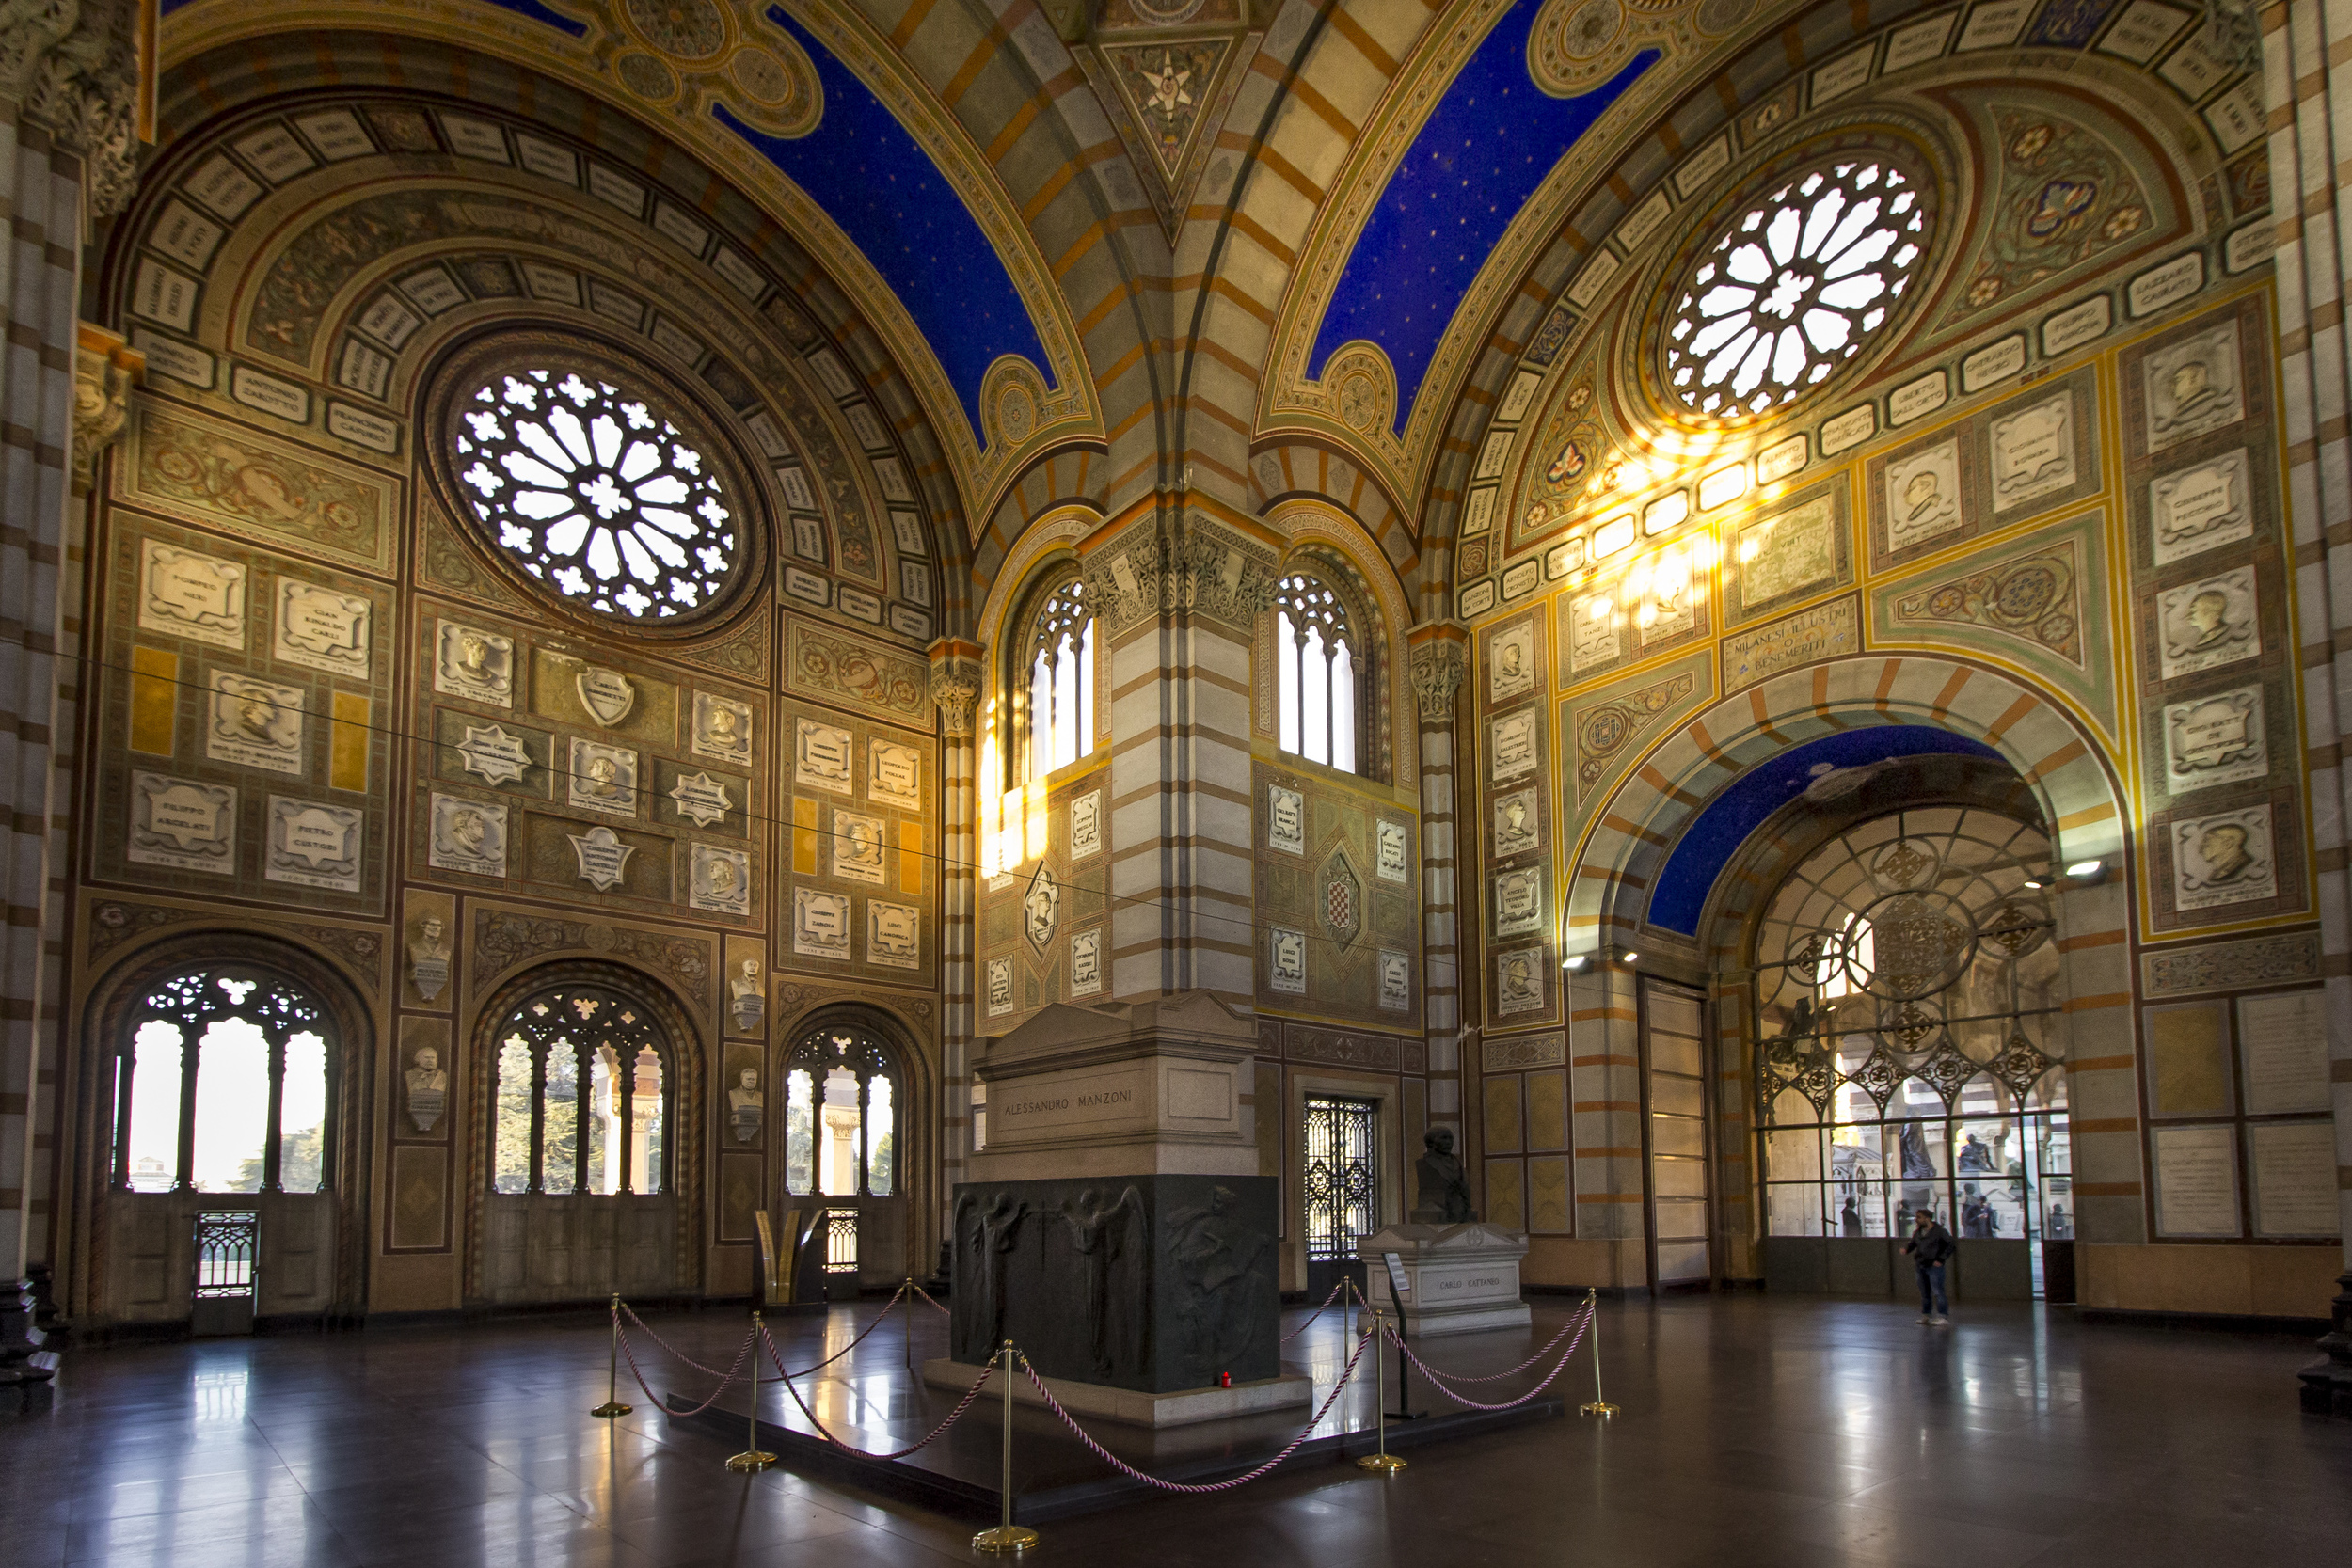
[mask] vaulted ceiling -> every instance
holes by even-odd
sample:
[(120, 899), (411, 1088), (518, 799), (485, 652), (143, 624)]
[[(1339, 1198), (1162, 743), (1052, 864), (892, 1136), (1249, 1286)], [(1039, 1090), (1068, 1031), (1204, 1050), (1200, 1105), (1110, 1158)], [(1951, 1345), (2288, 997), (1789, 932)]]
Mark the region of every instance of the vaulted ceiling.
[[(611, 148), (765, 254), (888, 411), (943, 533), (942, 557), (983, 582), (1034, 519), (1073, 503), (1107, 515), (1173, 490), (1248, 515), (1295, 494), (1315, 494), (1356, 517), (1427, 614), (1443, 613), (1455, 512), (1486, 426), (1526, 351), (1588, 265), (1638, 246), (1634, 219), (1724, 127), (1896, 20), (1938, 8), (1906, 0), (1798, 5), (1749, 0), (164, 0), (165, 142), (273, 94), (359, 87), (418, 89), (522, 119), (552, 116), (574, 139)], [(1979, 0), (1967, 18), (2013, 11), (2000, 43), (2082, 52), (2126, 0)]]

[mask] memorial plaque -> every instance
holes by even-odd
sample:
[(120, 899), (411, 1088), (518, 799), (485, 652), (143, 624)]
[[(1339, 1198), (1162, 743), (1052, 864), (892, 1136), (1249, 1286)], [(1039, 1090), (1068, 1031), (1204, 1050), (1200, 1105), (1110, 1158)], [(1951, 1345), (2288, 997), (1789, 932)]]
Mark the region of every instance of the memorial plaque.
[(501, 878), (506, 875), (507, 808), (503, 805), (437, 794), (432, 796), (428, 862), (435, 868)]
[(2044, 319), (2042, 328), (2043, 352), (2046, 356), (2056, 358), (2075, 347), (2102, 337), (2109, 330), (2112, 323), (2112, 300), (2103, 293)]
[(1571, 672), (1580, 673), (1615, 661), (1620, 652), (1617, 626), (1617, 604), (1613, 594), (1604, 591), (1572, 597), (1570, 605), (1569, 641)]
[(1989, 430), (1994, 512), (2008, 512), (2040, 497), (2073, 487), (2077, 482), (2074, 395), (2063, 388), (2051, 398), (1992, 420)]
[[(1736, 565), (1740, 607), (1746, 610), (1834, 580), (1840, 573), (1836, 509), (1829, 495), (1820, 497), (1740, 529), (1737, 534)], [(1951, 489), (1956, 490), (1958, 473), (1954, 466)]]
[(2255, 567), (2249, 564), (2160, 592), (2156, 596), (2161, 677), (2168, 680), (2254, 657), (2262, 652)]
[(1409, 1010), (1411, 999), (1410, 958), (1407, 953), (1383, 949), (1379, 954), (1379, 1006), (1382, 1010), (1401, 1012)]
[(2278, 892), (2271, 806), (2266, 804), (2170, 823), (2168, 829), (2172, 847), (2175, 909), (2187, 911), (2271, 899)]
[(793, 948), (797, 955), (845, 961), (851, 958), (851, 895), (801, 887), (794, 889)]
[(360, 892), (364, 817), (359, 810), (272, 796), (268, 800), (268, 829), (264, 876), (272, 881), (356, 894)]
[(1100, 994), (1102, 987), (1102, 929), (1096, 928), (1073, 934), (1072, 940), (1069, 993), (1073, 997)]
[(1011, 966), (1009, 958), (997, 958), (987, 961), (985, 974), (988, 1015), (992, 1017), (1003, 1016), (1013, 1010)]
[(885, 881), (883, 819), (836, 808), (833, 815), (832, 850), (833, 871), (837, 878), (879, 885)]
[(533, 764), (528, 752), (525, 736), (507, 732), (501, 725), (494, 723), (486, 726), (465, 725), (464, 737), (453, 749), (459, 756), (461, 768), (493, 784), (523, 782)]
[(1546, 1003), (1542, 956), (1540, 949), (1530, 948), (1497, 955), (1494, 1012), (1504, 1017), (1543, 1010)]
[(611, 827), (599, 826), (589, 829), (584, 834), (566, 835), (575, 854), (579, 878), (599, 892), (608, 892), (620, 885), (624, 879), (627, 863), (636, 847), (622, 841)]
[(851, 766), (852, 740), (848, 729), (821, 724), (804, 718), (798, 720), (795, 751), (795, 783), (846, 796), (854, 793), (854, 780)]
[(1489, 782), (1500, 784), (1534, 771), (1540, 760), (1537, 743), (1537, 713), (1532, 708), (1500, 716), (1490, 721), (1487, 770)]
[(437, 626), (435, 691), (499, 707), (513, 707), (515, 652), (512, 639), (507, 636), (444, 620)]
[(748, 704), (699, 691), (694, 694), (691, 726), (691, 751), (697, 755), (748, 767), (752, 760), (753, 713)]
[(364, 680), (369, 673), (373, 601), (361, 595), (347, 594), (285, 578), (278, 581), (277, 610), (272, 650), (274, 658), (317, 670)]
[(2230, 1126), (2158, 1128), (2151, 1134), (2154, 1151), (2156, 1231), (2165, 1237), (2235, 1237), (2241, 1233), (2237, 1182), (2237, 1160), (2233, 1132)]
[(1525, 694), (1535, 687), (1535, 621), (1531, 617), (1519, 620), (1492, 635), (1488, 646), (1489, 701), (1499, 703)]
[(914, 906), (872, 899), (867, 901), (867, 961), (878, 965), (911, 970), (919, 967), (919, 910)]
[(2247, 450), (2240, 450), (2153, 480), (2149, 485), (2153, 562), (2159, 567), (2253, 535), (2254, 521), (2249, 500)]
[(868, 800), (913, 812), (921, 810), (921, 756), (916, 747), (875, 739), (868, 742), (868, 777), (866, 794)]
[(1888, 552), (1897, 553), (1960, 531), (1963, 524), (1961, 502), (1959, 441), (1953, 438), (1888, 461), (1884, 474)]
[(1070, 806), (1070, 859), (1074, 860), (1088, 858), (1100, 852), (1102, 848), (1101, 791), (1097, 790), (1072, 798)]
[(150, 540), (143, 542), (138, 623), (141, 629), (173, 635), (224, 648), (243, 650), (249, 575), (244, 565)]
[(2145, 395), (2146, 446), (2151, 452), (2163, 451), (2205, 432), (2236, 423), (2245, 417), (2236, 323), (2227, 320), (2210, 329), (2148, 353), (2141, 366)]
[(739, 916), (748, 914), (751, 891), (750, 858), (746, 851), (694, 843), (690, 851), (690, 906), (698, 910)]
[(2176, 795), (2228, 783), (2266, 777), (2271, 768), (2265, 734), (2263, 689), (2256, 685), (2167, 705), (2164, 709), (2165, 787)]
[(299, 688), (279, 686), (216, 671), (211, 676), (205, 753), (209, 760), (295, 776), (304, 774), (305, 692)]
[(1540, 863), (1495, 873), (1493, 879), (1494, 934), (1497, 938), (1539, 933), (1545, 922), (1544, 876)]
[(2256, 1235), (2266, 1237), (2335, 1237), (2341, 1233), (2342, 1223), (2333, 1124), (2328, 1121), (2253, 1124), (2247, 1128)]
[(575, 689), (582, 708), (602, 726), (610, 728), (621, 723), (634, 708), (638, 694), (637, 689), (626, 674), (613, 670), (586, 665), (574, 677)]
[(1412, 879), (1408, 860), (1409, 839), (1406, 824), (1375, 818), (1376, 875), (1382, 879), (1406, 884)]
[(231, 788), (144, 772), (134, 772), (129, 842), (125, 853), (129, 862), (222, 875), (234, 874), (237, 792)]
[(632, 817), (638, 809), (639, 754), (631, 749), (573, 737), (569, 740), (568, 800), (574, 807)]
[(1269, 983), (1272, 990), (1302, 995), (1306, 989), (1306, 938), (1302, 931), (1277, 927), (1269, 929)]
[(1537, 791), (1531, 786), (1499, 798), (1493, 803), (1493, 854), (1499, 860), (1540, 847), (1542, 825)]
[(2311, 989), (2239, 997), (2237, 1006), (2247, 1114), (2257, 1116), (2328, 1111), (2331, 1107), (2330, 1072), (2327, 1037), (2326, 990)]
[(1303, 799), (1299, 792), (1278, 784), (1268, 786), (1267, 829), (1267, 846), (1271, 848), (1293, 854), (1303, 855), (1305, 851), (1305, 817)]
[(705, 772), (678, 776), (669, 794), (681, 817), (691, 821), (699, 827), (709, 828), (723, 821), (734, 807), (734, 802), (723, 782)]

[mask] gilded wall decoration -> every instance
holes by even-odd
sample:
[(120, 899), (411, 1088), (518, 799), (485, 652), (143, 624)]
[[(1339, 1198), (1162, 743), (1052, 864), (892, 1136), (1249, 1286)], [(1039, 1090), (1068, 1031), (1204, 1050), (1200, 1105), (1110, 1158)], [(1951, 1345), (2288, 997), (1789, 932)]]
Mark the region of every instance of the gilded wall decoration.
[(1387, 839), (1391, 863), (1419, 864), (1414, 816), (1371, 781), (1355, 789), (1317, 772), (1259, 763), (1251, 770), (1259, 815), (1255, 907), (1268, 932), (1259, 942), (1259, 987), (1262, 1004), (1277, 1005), (1286, 1014), (1394, 1025), (1397, 1011), (1411, 1009), (1418, 992), (1419, 935), (1413, 885), (1380, 874), (1382, 842)]
[(1929, 623), (1976, 627), (2035, 644), (2079, 667), (2085, 662), (2081, 567), (2076, 541), (2068, 539), (1995, 562), (1987, 566), (1895, 597), (1887, 620), (1892, 628), (1919, 627)]
[(2140, 958), (2143, 992), (2150, 997), (2190, 995), (2209, 991), (2312, 980), (2321, 976), (2321, 935), (2314, 929), (2243, 940), (2146, 951)]
[[(1104, 791), (1107, 770), (1090, 768), (1062, 779), (1021, 818), (1022, 828), (1002, 841), (1004, 853), (1026, 853), (984, 880), (978, 898), (977, 948), (981, 962), (985, 1011), (992, 1020), (1013, 1018), (1047, 1004), (1106, 991), (1111, 983), (1109, 944), (1099, 938), (1111, 909), (1108, 860), (1101, 851), (1099, 799)], [(1093, 847), (1081, 847), (1080, 833), (1088, 834)], [(1091, 979), (1080, 974), (1082, 963), (1091, 972)], [(993, 1022), (991, 1034), (1008, 1026)]]
[(381, 573), (391, 569), (402, 489), (400, 481), (146, 395), (135, 400), (123, 498), (180, 517), (245, 537)]
[(1989, 130), (1997, 149), (1997, 188), (1990, 194), (1989, 217), (1980, 246), (1938, 328), (1950, 329), (2052, 278), (2098, 262), (2105, 253), (2149, 240), (2161, 223), (2168, 230), (2174, 218), (2168, 201), (2154, 207), (2125, 156), (2096, 132), (2041, 104), (2027, 110), (1994, 103), (1989, 108)]
[(1598, 793), (1600, 786), (1622, 767), (1638, 740), (1658, 731), (1671, 715), (1687, 706), (1693, 696), (1704, 696), (1712, 658), (1696, 668), (1689, 668), (1618, 694), (1570, 706), (1564, 720), (1574, 745), (1575, 799), (1579, 806)]
[(1860, 648), (1858, 606), (1849, 595), (1724, 638), (1722, 689), (1726, 696), (1785, 670), (1857, 652)]
[(790, 621), (787, 675), (789, 689), (818, 698), (866, 709), (877, 717), (927, 729), (931, 721), (929, 667), (924, 662), (838, 633), (823, 630), (794, 618)]
[(789, 784), (778, 813), (789, 822), (787, 859), (775, 879), (780, 935), (774, 958), (779, 968), (872, 976), (897, 984), (933, 974), (938, 957), (935, 909), (940, 879), (935, 824), (939, 785), (936, 743), (926, 736), (787, 703), (777, 716), (779, 738), (790, 747)]

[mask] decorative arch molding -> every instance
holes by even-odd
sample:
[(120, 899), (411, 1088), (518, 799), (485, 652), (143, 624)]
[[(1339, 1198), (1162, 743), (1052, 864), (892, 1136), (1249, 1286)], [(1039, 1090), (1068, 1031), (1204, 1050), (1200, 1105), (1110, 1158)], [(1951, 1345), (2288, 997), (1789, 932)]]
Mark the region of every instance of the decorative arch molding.
[[(901, 346), (908, 374), (958, 468), (968, 517), (986, 517), (1011, 471), (1028, 455), (1076, 429), (1102, 436), (1102, 415), (1075, 320), (1011, 195), (970, 133), (937, 102), (925, 83), (860, 14), (818, 4), (799, 8), (797, 20), (882, 103), (945, 177), (982, 232), (1032, 321), (1049, 363), (1036, 368), (1053, 383), (1052, 399), (1035, 411), (1026, 441), (983, 443), (1008, 422), (993, 410), (977, 428), (935, 352), (877, 268), (821, 207), (726, 122), (732, 118), (758, 132), (771, 117), (723, 76), (695, 88), (705, 112), (670, 112), (644, 95), (658, 74), (675, 97), (676, 70), (649, 53), (617, 17), (600, 9), (580, 20), (485, 5), (421, 8), (405, 0), (316, 0), (311, 4), (262, 8), (213, 3), (176, 10), (163, 27), (163, 68), (167, 73), (217, 52), (229, 75), (245, 50), (290, 38), (340, 52), (328, 69), (364, 71), (411, 54), (409, 40), (551, 77), (592, 100), (668, 126), (694, 153), (723, 173), (803, 249), (833, 274), (883, 341)], [(653, 67), (632, 85), (611, 70), (624, 54)], [(362, 30), (380, 31), (402, 43), (370, 48)], [(713, 4), (728, 47), (745, 42)], [(306, 76), (321, 72), (315, 53), (307, 58)]]
[(84, 1311), (108, 1300), (106, 1272), (112, 1240), (112, 1206), (107, 1203), (114, 1111), (107, 1060), (119, 1051), (121, 1030), (146, 992), (160, 980), (182, 971), (230, 964), (275, 972), (302, 986), (326, 1008), (336, 1034), (332, 1065), (335, 1154), (329, 1180), (336, 1207), (334, 1311), (340, 1316), (363, 1312), (367, 1294), (374, 1110), (378, 1045), (374, 1011), (348, 969), (310, 945), (257, 928), (213, 927), (204, 930), (173, 932), (128, 948), (93, 976), (83, 1008), (80, 1046), (71, 1070), (80, 1088), (71, 1101), (79, 1106), (81, 1160), (72, 1179), (88, 1220), (88, 1243), (72, 1296)]
[(2111, 859), (2119, 871), (2100, 889), (2119, 936), (2128, 921), (2128, 799), (2098, 737), (2076, 723), (2051, 695), (2014, 675), (1955, 657), (1864, 656), (1788, 671), (1718, 701), (1651, 748), (1605, 799), (1569, 861), (1563, 934), (1563, 956), (1592, 955), (1632, 941), (1642, 929), (1648, 895), (1679, 832), (1718, 790), (1793, 744), (1865, 724), (1922, 724), (1970, 736), (2002, 754), (2031, 792), (2053, 836), (2054, 853), (2067, 860)]
[(1026, 597), (1028, 586), (1050, 557), (1068, 554), (1074, 561), (1084, 541), (1103, 526), (1103, 515), (1089, 504), (1074, 502), (1053, 508), (1024, 531), (987, 580), (988, 589), (974, 623), (976, 640), (991, 649), (998, 647), (1013, 607)]
[(668, 983), (647, 970), (602, 959), (571, 958), (534, 963), (512, 973), (478, 1002), (465, 1037), (468, 1134), (462, 1162), (464, 1298), (471, 1303), (486, 1299), (485, 1200), (490, 1186), (492, 1116), (488, 1115), (500, 1028), (513, 1010), (536, 992), (563, 984), (596, 984), (628, 995), (647, 1007), (674, 1047), (670, 1067), (677, 1078), (671, 1094), (676, 1144), (672, 1162), (677, 1214), (674, 1277), (682, 1291), (699, 1292), (705, 1252), (708, 1173), (705, 1170), (707, 1128), (716, 1115), (708, 1101), (717, 1039), (697, 1025), (684, 999)]
[[(821, 1028), (840, 1024), (861, 1027), (880, 1037), (894, 1053), (902, 1070), (893, 1092), (903, 1097), (896, 1110), (902, 1147), (898, 1159), (898, 1197), (903, 1198), (910, 1264), (919, 1267), (937, 1251), (941, 1213), (945, 1206), (944, 1069), (935, 1029), (915, 1021), (903, 1002), (882, 992), (853, 1001), (789, 984), (771, 987), (771, 999), (779, 1009), (765, 1057), (764, 1077), (780, 1118), (784, 1102), (786, 1064), (803, 1038)], [(781, 1157), (770, 1172), (768, 1193), (781, 1195), (786, 1180)]]
[(1274, 510), (1294, 501), (1318, 499), (1352, 518), (1366, 536), (1375, 541), (1397, 572), (1414, 578), (1422, 567), (1408, 513), (1377, 472), (1359, 466), (1345, 449), (1317, 438), (1299, 437), (1259, 448), (1250, 465), (1251, 501), (1270, 520)]

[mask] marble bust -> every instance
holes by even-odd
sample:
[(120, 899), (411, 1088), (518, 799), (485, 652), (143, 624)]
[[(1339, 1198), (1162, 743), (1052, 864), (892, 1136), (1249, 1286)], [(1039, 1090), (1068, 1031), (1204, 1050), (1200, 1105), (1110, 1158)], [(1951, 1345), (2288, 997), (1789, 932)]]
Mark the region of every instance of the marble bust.
[(744, 1069), (739, 1075), (739, 1086), (728, 1091), (729, 1113), (734, 1137), (738, 1143), (752, 1143), (757, 1139), (764, 1117), (764, 1097), (758, 1086), (758, 1071), (753, 1069)]
[(764, 1015), (764, 998), (760, 989), (759, 961), (755, 957), (742, 959), (739, 974), (729, 980), (730, 1005), (739, 1033), (753, 1033), (756, 1031)]
[(423, 1046), (415, 1053), (412, 1066), (405, 1073), (408, 1116), (420, 1132), (430, 1132), (445, 1111), (449, 1074), (439, 1067), (437, 1049)]
[(1454, 1153), (1454, 1134), (1451, 1128), (1438, 1127), (1424, 1133), (1424, 1154), (1416, 1162), (1417, 1201), (1410, 1216), (1415, 1223), (1451, 1225), (1468, 1223), (1474, 1219), (1470, 1192), (1460, 1161)]

